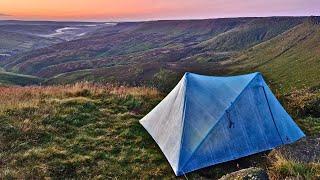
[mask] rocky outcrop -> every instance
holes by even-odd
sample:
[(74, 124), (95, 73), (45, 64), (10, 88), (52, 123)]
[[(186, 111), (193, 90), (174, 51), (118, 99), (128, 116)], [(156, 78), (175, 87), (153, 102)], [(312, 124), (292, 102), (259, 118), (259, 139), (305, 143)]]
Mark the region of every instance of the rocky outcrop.
[(226, 175), (220, 178), (219, 180), (267, 180), (269, 179), (266, 170), (260, 168), (252, 167), (251, 168), (243, 169)]

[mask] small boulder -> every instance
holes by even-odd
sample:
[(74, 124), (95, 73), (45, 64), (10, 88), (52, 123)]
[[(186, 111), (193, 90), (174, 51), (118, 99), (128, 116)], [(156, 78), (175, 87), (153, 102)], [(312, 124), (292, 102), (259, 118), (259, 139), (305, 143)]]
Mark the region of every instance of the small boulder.
[(225, 175), (218, 180), (267, 180), (269, 179), (266, 170), (260, 168), (252, 167), (251, 168), (243, 169), (229, 174)]

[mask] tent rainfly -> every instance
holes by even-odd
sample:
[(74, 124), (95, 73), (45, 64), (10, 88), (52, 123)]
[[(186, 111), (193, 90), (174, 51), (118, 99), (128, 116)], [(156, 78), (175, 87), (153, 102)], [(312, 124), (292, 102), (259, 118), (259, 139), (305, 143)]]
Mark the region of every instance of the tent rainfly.
[(176, 86), (154, 109), (143, 118), (140, 122), (158, 144), (171, 166), (177, 176), (202, 168), (216, 164), (237, 159), (242, 157), (272, 149), (280, 145), (292, 143), (305, 136), (299, 128), (281, 105), (273, 94), (260, 73), (255, 73), (237, 76), (223, 77), (206, 76), (190, 73), (186, 73)]

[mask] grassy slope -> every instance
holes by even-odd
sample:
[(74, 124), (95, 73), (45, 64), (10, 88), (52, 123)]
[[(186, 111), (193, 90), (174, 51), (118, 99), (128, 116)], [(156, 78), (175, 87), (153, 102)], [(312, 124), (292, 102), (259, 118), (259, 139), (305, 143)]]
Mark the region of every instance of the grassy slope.
[(27, 85), (38, 84), (42, 82), (42, 79), (34, 76), (24, 75), (8, 72), (3, 71), (2, 72), (0, 68), (0, 86), (1, 84), (8, 85), (20, 85), (24, 86)]
[[(184, 63), (191, 63), (199, 61), (196, 55), (214, 51), (220, 52), (225, 51), (231, 52), (241, 50), (271, 38), (282, 32), (287, 30), (302, 22), (304, 18), (245, 18), (202, 20), (178, 21), (162, 21), (135, 23), (124, 23), (114, 27), (102, 30), (88, 38), (69, 42), (56, 45), (52, 47), (28, 53), (11, 60), (5, 65), (5, 69), (48, 78), (64, 73), (72, 74), (72, 72), (91, 69), (93, 74), (102, 72), (104, 68), (116, 66), (131, 66), (137, 64), (143, 70), (139, 73), (143, 74), (144, 68), (144, 64), (153, 63), (160, 63), (161, 67), (166, 66), (172, 62), (176, 62), (176, 66), (183, 70), (184, 64), (179, 61), (185, 59)], [(159, 67), (153, 66), (154, 72), (159, 71)], [(219, 56), (212, 61), (218, 61), (222, 59)], [(212, 42), (212, 38), (219, 37), (217, 41)], [(234, 30), (238, 33), (233, 34)], [(249, 37), (248, 38), (248, 34), (253, 34)]]
[(232, 29), (199, 44), (199, 46), (204, 48), (208, 50), (231, 51), (242, 50), (262, 42), (276, 36), (284, 31), (293, 27), (300, 23), (299, 21), (290, 21), (290, 18), (267, 18), (263, 19), (256, 19), (252, 21)]
[[(197, 32), (188, 32), (189, 29), (193, 29), (192, 22), (184, 21), (173, 22), (169, 21), (162, 21), (158, 22), (134, 23), (124, 23), (110, 29), (101, 30), (91, 38), (78, 40), (57, 45), (52, 49), (48, 49), (32, 53), (32, 52), (25, 56), (19, 57), (5, 66), (8, 69), (16, 69), (28, 73), (35, 73), (33, 69), (38, 69), (41, 76), (47, 76), (47, 74), (41, 74), (41, 72), (49, 72), (53, 70), (54, 73), (48, 75), (56, 75), (64, 72), (68, 72), (85, 68), (88, 69), (92, 69), (108, 65), (110, 56), (115, 56), (145, 51), (154, 48), (162, 47), (170, 44), (174, 47), (178, 45), (185, 39), (190, 39), (186, 42), (191, 42), (198, 41), (197, 38), (191, 38), (193, 34), (199, 38), (209, 37), (213, 33), (218, 33), (234, 26), (233, 24), (224, 26), (222, 22), (219, 27), (219, 23), (213, 23), (210, 21), (196, 21), (195, 24), (200, 26), (193, 30)], [(127, 61), (132, 62), (131, 57), (121, 57), (122, 61)], [(211, 27), (217, 24), (216, 32), (210, 32), (212, 28)], [(98, 65), (96, 67), (94, 62), (90, 62), (96, 59), (98, 61)], [(132, 58), (136, 59), (139, 54), (132, 54)], [(148, 54), (149, 60), (150, 62), (150, 54)], [(75, 61), (75, 65), (71, 64)], [(119, 63), (118, 58), (116, 63)], [(154, 55), (151, 57), (158, 57)], [(54, 69), (56, 65), (58, 68)]]
[(275, 84), (280, 91), (286, 93), (295, 88), (300, 89), (306, 87), (310, 87), (319, 85), (320, 81), (319, 68), (320, 70), (320, 25), (316, 25), (311, 23), (304, 23), (268, 41), (255, 46), (247, 51), (238, 58), (238, 63), (241, 65), (233, 67), (237, 69), (241, 68), (246, 69), (258, 70), (264, 73), (265, 76)]
[[(173, 179), (175, 176), (168, 163), (154, 141), (137, 121), (150, 111), (164, 96), (154, 89), (144, 88), (130, 88), (79, 83), (74, 85), (39, 87), (0, 87), (0, 96), (6, 96), (5, 100), (0, 98), (0, 178), (43, 178), (47, 177), (58, 178), (95, 178), (99, 179), (114, 178), (136, 178), (140, 179), (159, 178)], [(257, 155), (204, 169), (186, 175), (191, 179), (207, 178), (216, 178), (244, 167), (257, 166), (265, 168), (266, 156)], [(317, 169), (313, 170), (319, 164), (303, 164), (283, 158), (277, 157), (268, 168), (273, 175), (278, 177), (287, 176), (297, 176), (296, 172), (305, 177), (315, 176)], [(318, 131), (312, 132), (314, 127), (302, 126), (306, 130), (310, 129), (310, 135), (317, 135)], [(320, 123), (313, 126), (320, 127)], [(295, 170), (296, 166), (300, 169)]]
[(161, 96), (155, 90), (142, 88), (116, 88), (105, 86), (94, 86), (86, 84), (80, 84), (73, 86), (39, 88), (1, 88), (0, 95), (6, 94), (7, 98), (1, 100), (0, 111), (1, 121), (0, 125), (1, 133), (0, 140), (1, 144), (0, 149), (0, 178), (9, 177), (31, 178), (36, 177), (56, 177), (63, 178), (78, 177), (105, 178), (125, 176), (134, 178), (172, 175), (168, 166), (156, 146), (148, 135), (138, 123), (143, 114), (158, 102)]
[[(63, 42), (67, 39), (72, 39), (76, 35), (68, 34), (62, 34), (56, 37), (50, 37), (38, 36), (41, 35), (46, 35), (55, 33), (57, 29), (66, 27), (92, 24), (94, 25), (98, 23), (74, 22), (57, 22), (33, 21), (35, 22), (29, 21), (0, 21), (0, 53), (7, 53), (13, 55), (45, 47), (62, 42)], [(89, 32), (93, 31), (101, 26), (97, 27), (80, 27), (80, 29), (85, 29)]]
[[(233, 55), (237, 51), (248, 47), (269, 39), (301, 22), (300, 19), (284, 18), (259, 18), (247, 19), (243, 19), (234, 19), (215, 21), (211, 20), (177, 22), (172, 29), (173, 22), (169, 21), (144, 23), (138, 27), (134, 28), (133, 32), (127, 33), (132, 36), (132, 33), (153, 34), (161, 35), (162, 40), (158, 37), (151, 37), (146, 39), (144, 43), (150, 43), (157, 46), (157, 48), (145, 48), (144, 51), (132, 52), (127, 55), (106, 58), (85, 60), (76, 60), (46, 67), (42, 70), (37, 72), (39, 76), (50, 77), (60, 72), (68, 72), (61, 75), (53, 77), (48, 83), (58, 83), (74, 82), (81, 79), (100, 81), (113, 81), (128, 82), (134, 84), (137, 80), (150, 80), (150, 76), (155, 75), (162, 68), (180, 72), (189, 71), (195, 71), (201, 73), (219, 73), (224, 67), (218, 67), (217, 63), (226, 59)], [(114, 50), (121, 49), (121, 51), (116, 51), (126, 54), (127, 48), (135, 47), (135, 39), (131, 38), (129, 43), (112, 47)], [(119, 71), (119, 69), (128, 69), (128, 72)], [(84, 68), (87, 75), (82, 74)], [(114, 76), (110, 78), (110, 70)], [(170, 45), (163, 46), (161, 43), (165, 44), (169, 43)], [(190, 46), (187, 44), (196, 44)], [(174, 67), (170, 66), (174, 63)], [(155, 42), (158, 39), (159, 43)], [(158, 64), (156, 66), (151, 64)]]
[(56, 39), (52, 39), (44, 38), (32, 35), (19, 33), (15, 32), (9, 32), (1, 30), (0, 31), (0, 53), (6, 53), (13, 54), (20, 53), (32, 50), (38, 48), (40, 48), (51, 45), (60, 41)]

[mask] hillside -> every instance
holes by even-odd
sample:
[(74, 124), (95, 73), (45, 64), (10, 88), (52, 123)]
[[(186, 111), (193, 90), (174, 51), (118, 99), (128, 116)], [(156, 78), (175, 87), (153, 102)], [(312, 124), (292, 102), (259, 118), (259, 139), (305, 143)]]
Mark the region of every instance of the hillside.
[(33, 76), (28, 75), (24, 75), (3, 71), (0, 67), (0, 85), (18, 85), (22, 86), (31, 85), (35, 85), (40, 84), (43, 80), (40, 78)]
[[(319, 85), (319, 76), (317, 72), (319, 65), (319, 17), (270, 17), (268, 18), (238, 18), (195, 20), (137, 22), (127, 23), (119, 23), (115, 25), (106, 25), (95, 30), (80, 38), (24, 53), (0, 60), (0, 65), (9, 72), (30, 75), (43, 78), (45, 84), (65, 84), (85, 80), (99, 82), (123, 83), (134, 85), (154, 85), (158, 78), (163, 79), (160, 75), (169, 74), (176, 77), (170, 80), (171, 84), (161, 85), (171, 87), (175, 82), (186, 70), (198, 73), (218, 75), (223, 74), (237, 74), (245, 72), (261, 71), (280, 92), (286, 93), (293, 89)], [(10, 21), (2, 24), (4, 30), (11, 30), (14, 36), (4, 36), (11, 41), (3, 41), (16, 47), (15, 33), (21, 33), (22, 30), (17, 30), (12, 27), (19, 27), (15, 22)], [(66, 22), (60, 24), (52, 22), (41, 22), (45, 26), (38, 28), (48, 33), (58, 27), (73, 26), (84, 26), (84, 24), (74, 24)], [(26, 26), (25, 32), (32, 33), (38, 32), (34, 21), (26, 24), (20, 24), (21, 28)], [(36, 39), (38, 44), (43, 41)]]
[(262, 72), (275, 84), (276, 84), (279, 90), (285, 92), (289, 92), (296, 88), (300, 89), (307, 87), (320, 86), (320, 77), (319, 73), (320, 65), (320, 25), (311, 22), (307, 22), (293, 28), (274, 38), (251, 48), (239, 56), (236, 60), (237, 65), (233, 68), (237, 70), (242, 69), (257, 70)]
[(62, 42), (57, 39), (48, 39), (31, 35), (5, 31), (0, 27), (0, 54), (1, 52), (0, 58), (4, 58), (5, 54), (7, 54), (7, 56), (11, 56), (17, 53), (24, 52), (34, 49), (44, 47), (51, 45), (55, 43)]
[(102, 27), (109, 26), (102, 23), (72, 22), (65, 22), (25, 21), (0, 21), (0, 61), (10, 56), (13, 56), (17, 54), (37, 49), (47, 47), (51, 45), (79, 38), (87, 33), (90, 33)]
[[(72, 41), (57, 44), (52, 46), (27, 53), (21, 55), (7, 60), (3, 65), (6, 70), (26, 74), (33, 75), (49, 79), (48, 83), (55, 82), (73, 82), (80, 79), (104, 81), (119, 81), (134, 84), (152, 80), (154, 76), (161, 69), (166, 69), (180, 73), (186, 71), (193, 71), (205, 73), (221, 72), (222, 67), (217, 67), (220, 61), (225, 60), (246, 49), (262, 42), (269, 40), (278, 35), (296, 26), (306, 20), (306, 17), (271, 17), (269, 18), (235, 18), (219, 19), (197, 20), (163, 21), (138, 22), (134, 23), (120, 23), (115, 26), (100, 29), (89, 36)], [(108, 72), (113, 72), (112, 75)]]

